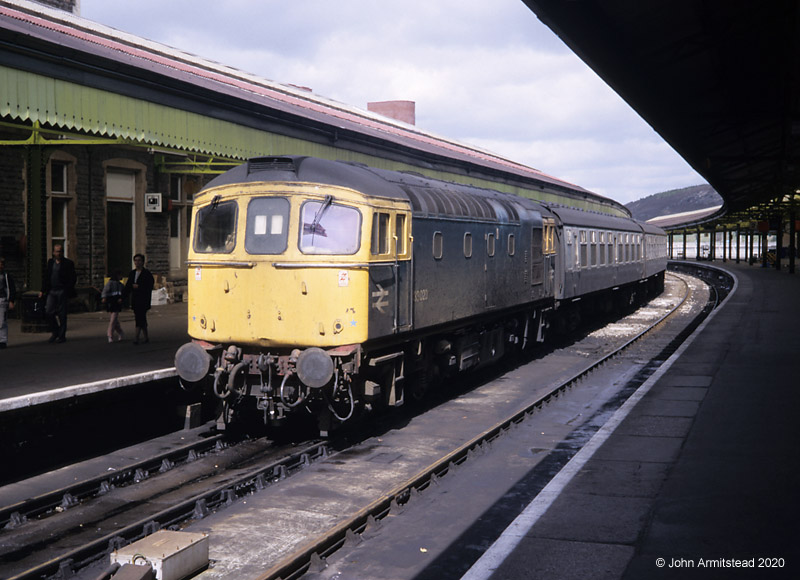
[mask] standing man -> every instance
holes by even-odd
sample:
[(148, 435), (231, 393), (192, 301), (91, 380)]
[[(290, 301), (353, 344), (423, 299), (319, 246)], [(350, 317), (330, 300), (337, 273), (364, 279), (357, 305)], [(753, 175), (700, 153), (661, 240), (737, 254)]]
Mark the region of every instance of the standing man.
[(131, 306), (134, 312), (135, 318), (135, 338), (132, 344), (139, 344), (140, 336), (145, 344), (149, 341), (147, 318), (147, 312), (151, 306), (151, 297), (154, 284), (154, 278), (149, 270), (144, 267), (145, 257), (143, 254), (136, 254), (133, 258), (135, 267), (128, 276), (125, 289), (125, 294), (131, 296)]
[(43, 292), (40, 292), (40, 297), (45, 293), (46, 299), (45, 313), (52, 332), (49, 342), (56, 342), (63, 343), (66, 339), (68, 300), (75, 295), (76, 274), (73, 260), (63, 257), (63, 247), (60, 243), (53, 246), (53, 257), (48, 261)]
[(5, 258), (0, 255), (0, 349), (4, 349), (7, 347), (8, 333), (8, 326), (7, 321), (8, 315), (8, 311), (14, 309), (15, 295), (16, 291), (13, 277), (5, 271)]

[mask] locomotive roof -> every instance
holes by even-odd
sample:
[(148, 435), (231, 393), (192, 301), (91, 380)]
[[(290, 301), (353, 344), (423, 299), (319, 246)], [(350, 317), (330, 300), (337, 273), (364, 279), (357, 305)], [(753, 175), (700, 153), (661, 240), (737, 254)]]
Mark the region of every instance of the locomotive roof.
[(254, 158), (216, 178), (208, 184), (206, 189), (228, 184), (264, 181), (276, 181), (321, 183), (349, 188), (364, 194), (410, 201), (414, 215), (428, 217), (463, 218), (509, 222), (519, 221), (521, 213), (544, 210), (540, 204), (532, 200), (514, 195), (476, 187), (431, 179), (418, 174), (377, 169), (360, 164), (299, 156)]

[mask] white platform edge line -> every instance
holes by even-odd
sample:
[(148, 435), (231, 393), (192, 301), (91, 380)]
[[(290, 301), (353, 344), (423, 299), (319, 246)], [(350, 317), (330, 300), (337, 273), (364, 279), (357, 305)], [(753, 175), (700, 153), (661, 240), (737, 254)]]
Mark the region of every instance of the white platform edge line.
[(738, 279), (733, 273), (725, 270), (734, 280), (734, 286), (726, 298), (656, 372), (640, 386), (574, 457), (570, 460), (525, 509), (503, 532), (500, 536), (463, 576), (461, 580), (487, 580), (506, 559), (540, 518), (549, 508), (573, 478), (592, 457), (636, 405), (694, 341), (738, 289)]
[(0, 413), (13, 410), (95, 393), (161, 379), (177, 376), (176, 368), (172, 367), (163, 369), (86, 383), (4, 399), (0, 401)]

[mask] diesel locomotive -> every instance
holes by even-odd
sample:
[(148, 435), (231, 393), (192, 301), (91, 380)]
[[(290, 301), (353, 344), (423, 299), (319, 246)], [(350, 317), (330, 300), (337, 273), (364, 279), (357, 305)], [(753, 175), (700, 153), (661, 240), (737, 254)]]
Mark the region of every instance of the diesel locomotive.
[(179, 348), (174, 362), (183, 384), (205, 384), (222, 402), (225, 421), (254, 418), (276, 427), (297, 411), (314, 415), (322, 435), (366, 409), (397, 406), (420, 397), (446, 377), (495, 362), (509, 352), (525, 350), (543, 339), (550, 324), (573, 325), (583, 308), (610, 310), (662, 291), (668, 246), (663, 230), (626, 218), (562, 207), (488, 189), (435, 180), (414, 173), (383, 170), (357, 164), (296, 156), (256, 158), (219, 176), (195, 197), (189, 258), (188, 333), (193, 340)]

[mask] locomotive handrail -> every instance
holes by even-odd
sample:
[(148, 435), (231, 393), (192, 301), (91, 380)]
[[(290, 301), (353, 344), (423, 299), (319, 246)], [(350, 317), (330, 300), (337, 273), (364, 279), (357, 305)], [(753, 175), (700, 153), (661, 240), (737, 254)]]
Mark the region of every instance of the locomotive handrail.
[(339, 269), (343, 268), (360, 269), (364, 269), (375, 266), (386, 265), (394, 265), (394, 261), (384, 261), (380, 262), (345, 263), (304, 263), (306, 262), (295, 263), (273, 262), (272, 264), (275, 269), (292, 269), (315, 268), (330, 268)]
[(256, 262), (248, 261), (250, 262), (242, 261), (203, 261), (193, 260), (185, 262), (187, 267), (200, 266), (217, 266), (222, 267), (245, 268), (255, 268)]

